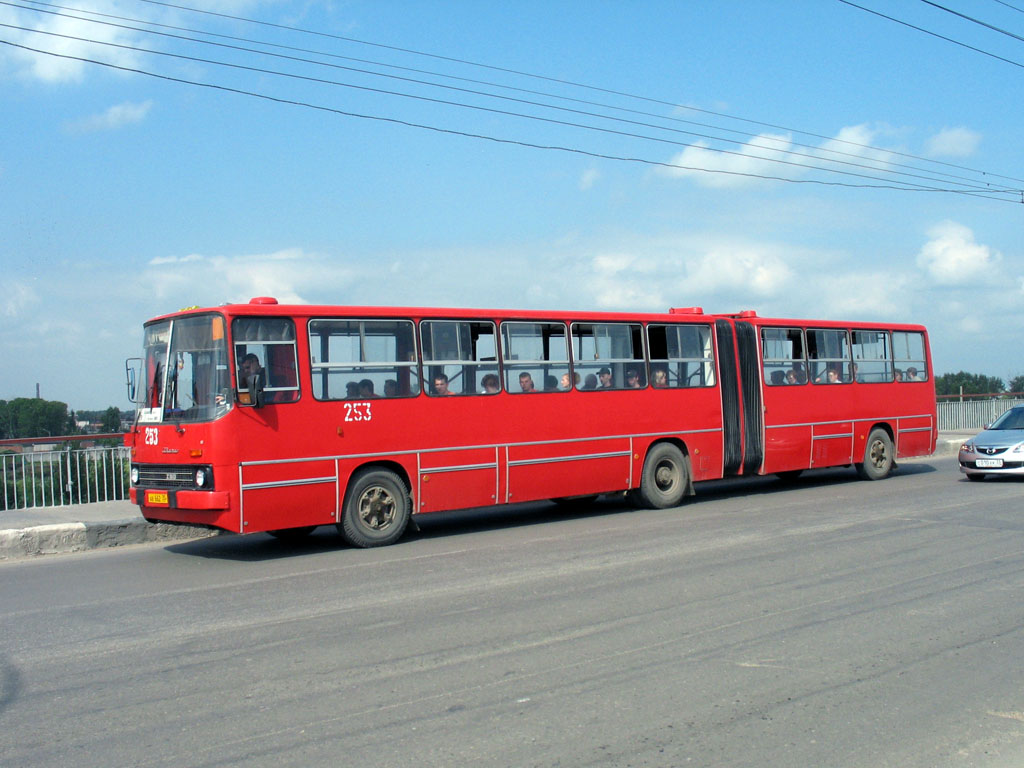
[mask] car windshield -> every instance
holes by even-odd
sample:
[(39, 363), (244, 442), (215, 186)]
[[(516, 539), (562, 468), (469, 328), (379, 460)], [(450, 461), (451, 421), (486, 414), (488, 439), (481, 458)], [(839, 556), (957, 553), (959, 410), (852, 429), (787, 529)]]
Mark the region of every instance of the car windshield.
[(145, 326), (143, 374), (146, 394), (139, 413), (140, 422), (180, 421), (185, 422), (207, 421), (218, 417), (231, 408), (232, 400), (227, 362), (228, 358), (224, 319), (219, 315), (198, 315), (158, 322)]
[(992, 423), (989, 429), (994, 430), (1024, 430), (1024, 408), (1019, 407), (1015, 407), (1002, 414), (996, 421)]

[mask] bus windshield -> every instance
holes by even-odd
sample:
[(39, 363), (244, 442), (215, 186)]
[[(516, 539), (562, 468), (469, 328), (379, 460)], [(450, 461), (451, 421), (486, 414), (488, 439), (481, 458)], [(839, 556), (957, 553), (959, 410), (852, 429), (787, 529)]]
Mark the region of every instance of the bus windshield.
[(139, 421), (145, 423), (170, 421), (183, 422), (212, 421), (231, 409), (233, 401), (228, 364), (228, 353), (224, 318), (219, 315), (198, 315), (152, 323), (145, 327), (143, 368), (144, 398), (140, 405)]

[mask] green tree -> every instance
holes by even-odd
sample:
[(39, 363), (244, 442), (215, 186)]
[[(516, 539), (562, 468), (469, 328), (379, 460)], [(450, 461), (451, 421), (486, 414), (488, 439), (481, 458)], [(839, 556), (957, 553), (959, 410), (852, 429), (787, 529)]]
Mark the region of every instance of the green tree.
[(961, 371), (955, 373), (948, 373), (937, 376), (935, 382), (937, 395), (960, 395), (962, 390), (962, 395), (987, 395), (1003, 393), (1006, 389), (1003, 380), (997, 377), (991, 377), (981, 374), (974, 374)]
[(1010, 382), (1007, 389), (1011, 392), (1018, 392), (1016, 393), (1024, 392), (1024, 375), (1016, 375)]
[(106, 433), (115, 433), (120, 431), (121, 427), (121, 416), (120, 411), (116, 406), (111, 406), (104, 411), (101, 422), (101, 432)]
[(10, 401), (0, 401), (0, 432), (7, 438), (59, 436), (73, 431), (73, 421), (69, 423), (70, 416), (67, 404), (56, 401), (49, 401), (33, 398), (16, 398)]

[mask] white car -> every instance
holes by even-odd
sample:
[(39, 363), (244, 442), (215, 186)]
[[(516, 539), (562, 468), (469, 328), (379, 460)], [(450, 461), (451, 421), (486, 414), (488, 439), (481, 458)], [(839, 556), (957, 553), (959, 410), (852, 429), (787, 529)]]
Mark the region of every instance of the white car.
[(960, 471), (966, 475), (968, 480), (975, 481), (982, 480), (987, 474), (1000, 475), (1024, 475), (1024, 406), (1015, 406), (1004, 413), (982, 432), (961, 445), (959, 453)]

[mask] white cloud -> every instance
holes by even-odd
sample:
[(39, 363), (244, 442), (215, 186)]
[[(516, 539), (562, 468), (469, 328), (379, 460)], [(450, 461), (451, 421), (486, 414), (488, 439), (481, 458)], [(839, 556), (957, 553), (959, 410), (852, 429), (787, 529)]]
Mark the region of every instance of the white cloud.
[(113, 130), (126, 126), (142, 122), (149, 112), (153, 103), (150, 99), (144, 102), (137, 103), (126, 102), (109, 108), (102, 113), (90, 116), (67, 124), (66, 129), (72, 132), (83, 133)]
[(0, 283), (0, 314), (7, 317), (17, 317), (32, 305), (38, 302), (38, 296), (32, 288), (24, 283), (11, 281)]
[(309, 303), (309, 295), (337, 292), (347, 289), (355, 272), (352, 267), (338, 261), (294, 248), (264, 254), (250, 254), (231, 256), (191, 254), (179, 257), (172, 256), (152, 258), (142, 278), (143, 284), (157, 297), (193, 305), (211, 306), (229, 301), (243, 303), (256, 296), (273, 296), (283, 303)]
[(765, 133), (755, 137), (749, 142), (737, 148), (730, 144), (723, 147), (724, 151), (711, 148), (707, 142), (699, 141), (672, 157), (668, 162), (674, 167), (661, 169), (662, 173), (669, 176), (694, 178), (701, 186), (721, 188), (747, 185), (759, 181), (758, 176), (769, 175), (773, 176), (792, 175), (792, 170), (772, 160), (795, 160), (787, 155), (793, 144), (789, 136)]
[(928, 232), (929, 240), (918, 253), (916, 263), (938, 285), (958, 285), (987, 283), (997, 278), (996, 268), (1002, 258), (1000, 253), (975, 241), (974, 233), (967, 227), (952, 221), (945, 221), (934, 227)]
[(975, 153), (981, 140), (981, 134), (964, 127), (947, 128), (932, 136), (926, 141), (926, 153), (932, 157), (951, 157), (962, 158), (971, 156)]
[(663, 175), (692, 178), (704, 187), (727, 188), (746, 186), (762, 182), (761, 176), (795, 179), (804, 178), (811, 170), (808, 166), (842, 172), (883, 172), (889, 169), (894, 156), (893, 151), (876, 146), (881, 140), (895, 138), (899, 132), (885, 124), (861, 125), (843, 127), (835, 137), (824, 141), (816, 146), (796, 146), (791, 135), (763, 133), (736, 148), (726, 144), (713, 149), (706, 141), (699, 141), (672, 157), (670, 163), (677, 167), (660, 169)]
[(579, 187), (582, 192), (591, 189), (599, 179), (601, 175), (597, 169), (592, 168), (585, 171), (582, 175), (579, 182)]

